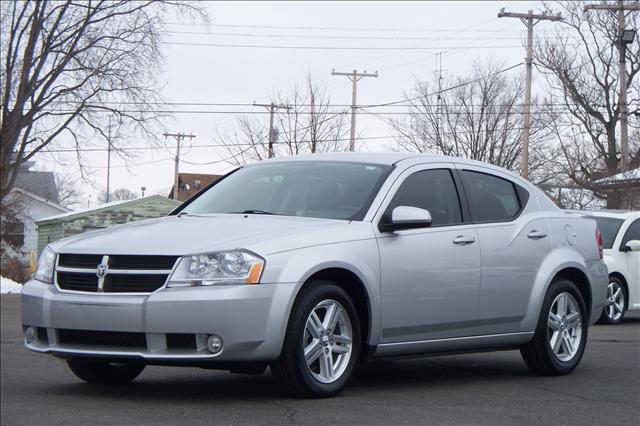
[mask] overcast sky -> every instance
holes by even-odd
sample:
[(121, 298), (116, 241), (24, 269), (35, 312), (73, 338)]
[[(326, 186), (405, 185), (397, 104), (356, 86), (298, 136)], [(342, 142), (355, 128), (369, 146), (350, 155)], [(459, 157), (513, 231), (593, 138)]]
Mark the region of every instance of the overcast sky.
[[(538, 2), (527, 1), (381, 2), (308, 2), (243, 2), (208, 2), (211, 21), (210, 26), (172, 23), (165, 38), (164, 96), (175, 103), (239, 103), (266, 102), (276, 90), (285, 91), (293, 82), (302, 81), (308, 73), (326, 84), (333, 103), (350, 104), (351, 93), (350, 81), (345, 77), (330, 76), (333, 67), (338, 71), (379, 71), (379, 78), (364, 78), (358, 85), (358, 104), (380, 103), (402, 99), (403, 93), (411, 90), (417, 79), (429, 79), (436, 68), (436, 53), (441, 52), (446, 76), (465, 75), (475, 58), (492, 56), (509, 66), (524, 60), (525, 27), (518, 19), (497, 19), (497, 13), (503, 7), (515, 12), (540, 9)], [(191, 112), (175, 114), (174, 119), (165, 121), (166, 130), (173, 132), (191, 132), (196, 135), (191, 147), (183, 151), (180, 172), (224, 173), (232, 168), (225, 162), (204, 165), (186, 164), (215, 162), (225, 158), (224, 149), (197, 146), (214, 144), (215, 129), (227, 129), (233, 126), (235, 116), (211, 111), (266, 111), (257, 107), (183, 106), (169, 108)], [(166, 195), (173, 182), (173, 149), (131, 151), (136, 156), (126, 162), (116, 157), (112, 159), (111, 188), (127, 187), (139, 194), (141, 186), (146, 186), (147, 194), (160, 193)], [(91, 183), (83, 185), (83, 197), (92, 194), (92, 205), (96, 203), (97, 194), (106, 187), (106, 151), (84, 156), (84, 162), (92, 168)], [(388, 125), (373, 116), (358, 116), (357, 133), (359, 137), (379, 137), (393, 135)], [(44, 154), (38, 158), (38, 169), (76, 173), (71, 155), (65, 167)], [(359, 150), (381, 150), (393, 144), (391, 139), (365, 139), (356, 144)], [(540, 37), (554, 24), (544, 21), (535, 28)], [(238, 45), (280, 46), (275, 48), (238, 47)], [(516, 75), (524, 75), (524, 67), (511, 71)], [(130, 141), (131, 145), (144, 145), (144, 141)], [(354, 47), (367, 49), (340, 50), (336, 48)], [(167, 147), (175, 147), (175, 141), (167, 140)], [(211, 46), (215, 44), (237, 45), (235, 47)], [(421, 48), (414, 50), (399, 50), (406, 47)], [(267, 121), (269, 116), (262, 113), (261, 118)]]

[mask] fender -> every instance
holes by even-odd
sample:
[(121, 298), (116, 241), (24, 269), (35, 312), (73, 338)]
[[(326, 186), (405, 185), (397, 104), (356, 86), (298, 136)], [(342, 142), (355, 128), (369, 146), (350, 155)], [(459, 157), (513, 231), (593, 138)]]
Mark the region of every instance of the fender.
[[(352, 272), (364, 285), (369, 301), (369, 311), (370, 317), (368, 345), (376, 345), (379, 341), (381, 319), (380, 314), (380, 284), (379, 255), (375, 239), (366, 239), (335, 244), (314, 246), (276, 254), (269, 256), (268, 261), (271, 272), (269, 282), (290, 283), (296, 283), (295, 290), (286, 304), (287, 310), (282, 326), (285, 330), (296, 297), (302, 287), (308, 279), (316, 273), (326, 269), (339, 268)], [(284, 332), (282, 338), (284, 341)]]

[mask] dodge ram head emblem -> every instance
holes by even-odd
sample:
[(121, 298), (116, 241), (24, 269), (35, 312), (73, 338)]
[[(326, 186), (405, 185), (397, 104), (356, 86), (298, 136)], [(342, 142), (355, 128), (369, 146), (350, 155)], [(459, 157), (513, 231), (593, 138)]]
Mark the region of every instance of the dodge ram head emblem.
[(97, 269), (96, 274), (98, 278), (103, 278), (107, 275), (108, 271), (108, 265), (106, 264), (101, 264), (97, 266)]

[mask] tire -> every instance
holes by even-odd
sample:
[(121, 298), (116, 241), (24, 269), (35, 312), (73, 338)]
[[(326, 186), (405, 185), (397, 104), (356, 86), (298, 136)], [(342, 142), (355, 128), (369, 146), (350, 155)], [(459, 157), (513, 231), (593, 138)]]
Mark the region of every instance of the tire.
[[(521, 348), (521, 354), (528, 367), (535, 373), (539, 375), (550, 376), (566, 375), (576, 368), (582, 358), (587, 341), (588, 321), (585, 304), (582, 295), (574, 283), (565, 279), (557, 279), (550, 286), (545, 297), (534, 337), (530, 342)], [(563, 303), (566, 307), (563, 315), (562, 310)], [(556, 351), (552, 345), (552, 338)]]
[(145, 365), (141, 363), (116, 363), (80, 358), (67, 359), (68, 368), (79, 378), (91, 384), (106, 384), (111, 385), (128, 383), (135, 379), (144, 369)]
[[(351, 377), (360, 354), (361, 344), (360, 322), (355, 308), (348, 294), (333, 282), (327, 281), (314, 281), (303, 287), (296, 299), (289, 320), (281, 354), (277, 360), (270, 365), (271, 371), (287, 392), (295, 396), (307, 398), (316, 397), (329, 397), (338, 394), (346, 385)], [(330, 309), (337, 313), (333, 326), (327, 318)], [(310, 363), (305, 358), (305, 347), (308, 351)]]
[(624, 318), (628, 305), (628, 293), (626, 287), (620, 279), (614, 276), (610, 276), (607, 292), (607, 299), (598, 323), (605, 324), (619, 324)]

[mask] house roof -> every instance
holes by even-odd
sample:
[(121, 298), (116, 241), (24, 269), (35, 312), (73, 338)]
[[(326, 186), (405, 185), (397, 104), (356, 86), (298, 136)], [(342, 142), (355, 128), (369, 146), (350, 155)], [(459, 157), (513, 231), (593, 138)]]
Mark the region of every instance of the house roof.
[(119, 200), (103, 204), (99, 206), (95, 207), (86, 208), (44, 218), (35, 222), (39, 224), (52, 221), (61, 220), (67, 220), (85, 215), (89, 213), (93, 213), (103, 211), (130, 204), (132, 205), (141, 204), (154, 200), (166, 201), (168, 205), (173, 203), (176, 207), (182, 203), (159, 195), (153, 195), (147, 197), (130, 200)]
[(633, 188), (640, 187), (640, 168), (630, 170), (597, 180), (591, 186), (592, 189), (599, 190), (611, 190), (609, 189), (617, 190), (625, 188)]
[(42, 203), (59, 210), (62, 212), (71, 212), (71, 209), (63, 206), (55, 202), (48, 200), (30, 192), (18, 187), (17, 186), (14, 190)]
[(635, 169), (626, 171), (615, 175), (600, 179), (593, 183), (599, 184), (612, 183), (626, 181), (631, 181), (640, 180), (640, 167)]
[(56, 187), (55, 177), (53, 172), (25, 170), (21, 168), (16, 178), (15, 187), (20, 188), (43, 199), (57, 204), (59, 202), (57, 186)]

